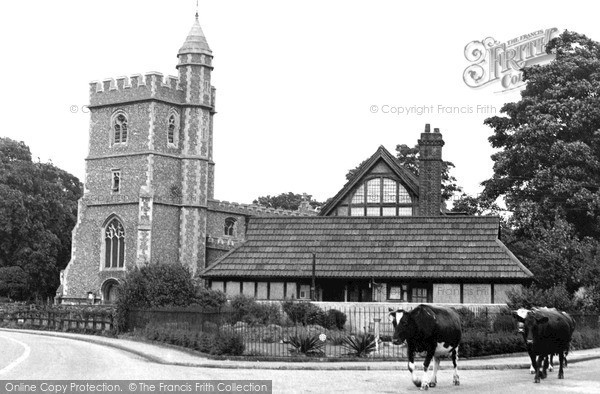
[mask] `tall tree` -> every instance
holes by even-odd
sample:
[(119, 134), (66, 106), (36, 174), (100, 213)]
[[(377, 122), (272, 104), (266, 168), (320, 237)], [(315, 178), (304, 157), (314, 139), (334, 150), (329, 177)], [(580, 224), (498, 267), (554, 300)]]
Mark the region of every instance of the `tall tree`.
[(585, 284), (587, 275), (599, 271), (598, 242), (600, 235), (600, 44), (578, 33), (566, 31), (547, 45), (547, 52), (555, 55), (555, 59), (547, 65), (526, 67), (523, 71), (523, 78), (527, 83), (518, 102), (505, 104), (500, 111), (507, 116), (495, 116), (484, 120), (494, 131), (490, 139), (491, 145), (499, 151), (493, 155), (494, 175), (484, 182), (483, 198), (488, 201), (503, 197), (508, 210), (512, 211), (511, 224), (515, 231), (514, 251), (533, 271), (541, 285), (547, 287), (558, 282), (565, 284), (569, 290)]
[(24, 143), (0, 137), (0, 268), (12, 268), (3, 270), (4, 274), (9, 275), (0, 287), (0, 295), (10, 295), (19, 298), (30, 298), (52, 296), (59, 284), (59, 271), (65, 267), (69, 260), (71, 245), (71, 231), (76, 222), (77, 214), (77, 200), (82, 196), (82, 186), (77, 178), (49, 163), (32, 162), (30, 149)]
[(297, 194), (290, 192), (272, 196), (268, 195), (259, 197), (253, 201), (253, 204), (260, 205), (269, 208), (292, 210), (293, 211), (297, 210), (304, 199), (307, 200), (312, 208), (318, 208), (324, 205), (323, 203), (313, 200), (311, 195)]
[[(405, 144), (396, 145), (396, 156), (399, 163), (416, 176), (419, 177), (419, 148), (417, 144), (412, 148)], [(462, 188), (456, 183), (456, 178), (450, 174), (450, 170), (454, 167), (454, 163), (447, 161), (442, 161), (442, 199), (446, 201), (450, 199), (456, 192), (461, 192)], [(350, 180), (356, 172), (366, 161), (366, 160), (359, 164), (356, 168), (349, 170), (345, 179)]]

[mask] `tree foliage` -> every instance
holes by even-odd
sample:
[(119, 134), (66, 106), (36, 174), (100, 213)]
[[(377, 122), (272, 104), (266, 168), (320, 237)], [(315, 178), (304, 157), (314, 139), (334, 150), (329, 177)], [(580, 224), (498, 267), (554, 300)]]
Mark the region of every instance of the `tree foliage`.
[(312, 195), (307, 195), (297, 194), (290, 192), (286, 193), (282, 193), (276, 196), (272, 196), (268, 195), (259, 197), (253, 201), (253, 204), (261, 205), (268, 208), (292, 210), (293, 211), (297, 210), (305, 197), (313, 209), (322, 207), (324, 204), (312, 199)]
[[(419, 175), (419, 148), (417, 144), (412, 148), (405, 144), (396, 145), (396, 156), (399, 163), (402, 166), (418, 177)], [(451, 161), (442, 161), (442, 199), (446, 201), (450, 199), (456, 192), (462, 191), (462, 187), (458, 186), (456, 178), (450, 174), (450, 170), (455, 167)], [(366, 160), (359, 164), (356, 168), (349, 170), (346, 175), (346, 179), (349, 180), (354, 176), (357, 171), (366, 161)]]
[(7, 295), (19, 299), (53, 296), (59, 284), (59, 271), (65, 268), (70, 258), (71, 242), (71, 231), (77, 220), (77, 200), (82, 196), (82, 185), (76, 177), (56, 167), (50, 163), (33, 162), (29, 148), (22, 142), (0, 137), (0, 268), (11, 268), (3, 271), (5, 275), (0, 288), (0, 295)]
[(493, 201), (500, 197), (504, 198), (507, 210), (511, 212), (510, 224), (514, 231), (512, 250), (534, 273), (541, 288), (563, 285), (571, 295), (577, 287), (598, 284), (600, 224), (600, 44), (578, 33), (566, 31), (547, 45), (547, 52), (556, 55), (550, 64), (527, 67), (523, 70), (523, 78), (527, 83), (519, 101), (505, 104), (500, 111), (506, 116), (495, 116), (484, 120), (494, 131), (489, 139), (492, 146), (499, 151), (492, 156), (494, 163), (494, 175), (483, 183), (484, 189), (482, 200)]
[(180, 263), (167, 264), (151, 263), (139, 267), (135, 267), (127, 271), (127, 275), (119, 287), (119, 296), (116, 303), (116, 323), (118, 331), (127, 331), (127, 319), (130, 309), (136, 309), (199, 306), (210, 309), (219, 308), (226, 303), (226, 295), (218, 290), (207, 289), (193, 279), (190, 270)]

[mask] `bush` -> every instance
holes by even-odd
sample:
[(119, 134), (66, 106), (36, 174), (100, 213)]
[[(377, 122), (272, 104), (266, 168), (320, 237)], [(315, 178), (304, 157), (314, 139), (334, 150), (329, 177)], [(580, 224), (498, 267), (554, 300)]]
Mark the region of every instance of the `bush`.
[(241, 321), (250, 324), (261, 324), (265, 325), (270, 324), (280, 324), (282, 319), (281, 311), (277, 305), (272, 303), (258, 303), (254, 298), (241, 294), (234, 297), (231, 301), (231, 306), (234, 311), (233, 318), (233, 322)]
[(172, 306), (188, 306), (196, 301), (196, 286), (187, 267), (179, 263), (171, 264), (160, 264), (154, 263), (145, 265), (140, 268), (136, 267), (129, 271), (123, 282), (119, 287), (119, 297), (116, 304), (116, 325), (117, 331), (127, 331), (127, 319), (130, 309)]
[(359, 357), (364, 357), (376, 350), (376, 338), (371, 334), (362, 334), (357, 336), (348, 336), (344, 338), (344, 346), (350, 351), (346, 354)]
[(524, 342), (522, 336), (515, 333), (499, 333), (487, 334), (480, 332), (463, 332), (462, 340), (459, 346), (459, 357), (476, 357), (490, 355), (515, 353), (526, 351), (526, 347)]
[[(327, 326), (328, 315), (320, 308), (316, 305), (309, 302), (301, 302), (285, 301), (282, 305), (283, 310), (288, 316), (293, 323), (305, 325), (317, 325), (325, 327)], [(345, 323), (345, 316), (342, 312), (336, 311), (344, 315), (344, 325)], [(341, 318), (341, 315), (336, 315), (336, 318)]]
[(347, 319), (346, 314), (340, 311), (335, 309), (327, 310), (326, 316), (325, 323), (324, 327), (328, 329), (334, 329), (343, 330)]
[(190, 330), (175, 330), (162, 326), (151, 324), (139, 333), (135, 333), (149, 340), (156, 341), (193, 349), (206, 353), (217, 355), (239, 355), (243, 354), (245, 347), (243, 339), (239, 334), (229, 331), (223, 331), (216, 333), (197, 332)]
[(534, 307), (542, 307), (555, 308), (564, 311), (574, 311), (576, 306), (574, 298), (567, 290), (563, 283), (547, 289), (541, 289), (534, 284), (528, 288), (518, 289), (514, 289), (507, 292), (508, 301), (507, 302), (508, 307), (513, 310), (521, 308), (530, 309)]
[(586, 327), (586, 328), (577, 329), (573, 334), (571, 342), (571, 349), (581, 350), (582, 349), (587, 349), (591, 348), (600, 347), (600, 331), (596, 329)]
[(489, 323), (488, 318), (486, 314), (481, 314), (477, 315), (472, 311), (467, 308), (464, 307), (455, 309), (459, 315), (461, 320), (462, 328), (464, 330), (487, 331), (489, 328)]
[(216, 336), (213, 344), (210, 350), (210, 354), (219, 355), (242, 355), (245, 349), (245, 345), (242, 338), (239, 334), (228, 331), (220, 331)]
[(196, 290), (194, 303), (204, 308), (212, 308), (217, 309), (222, 307), (227, 301), (227, 296), (223, 292), (216, 290), (208, 289), (204, 287), (200, 286)]
[(510, 310), (503, 308), (495, 317), (492, 324), (494, 332), (515, 332), (517, 328), (516, 323), (512, 314)]

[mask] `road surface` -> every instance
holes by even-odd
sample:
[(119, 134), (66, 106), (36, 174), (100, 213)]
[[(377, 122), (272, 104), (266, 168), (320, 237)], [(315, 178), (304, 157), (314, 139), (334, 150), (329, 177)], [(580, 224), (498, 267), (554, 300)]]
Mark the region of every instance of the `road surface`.
[[(405, 371), (343, 371), (228, 369), (190, 367), (159, 364), (125, 351), (96, 344), (64, 338), (44, 336), (17, 332), (0, 331), (0, 380), (84, 380), (88, 379), (161, 380), (189, 380), (264, 379), (273, 381), (273, 392), (280, 393), (383, 393), (418, 392), (417, 388), (412, 385), (409, 373)], [(556, 371), (540, 384), (535, 384), (528, 370), (470, 370), (460, 372), (461, 386), (452, 386), (452, 369), (439, 371), (438, 387), (430, 389), (430, 393), (442, 392), (463, 393), (500, 393), (545, 392), (600, 393), (600, 360), (592, 360), (571, 365), (565, 372), (565, 380), (558, 380)]]

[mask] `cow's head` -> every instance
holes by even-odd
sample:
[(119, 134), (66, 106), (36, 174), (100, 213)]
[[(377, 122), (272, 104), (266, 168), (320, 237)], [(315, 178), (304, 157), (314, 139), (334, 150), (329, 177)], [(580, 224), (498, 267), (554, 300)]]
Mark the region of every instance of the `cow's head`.
[(409, 314), (405, 311), (401, 309), (395, 310), (389, 307), (389, 312), (388, 317), (394, 328), (394, 332), (393, 336), (392, 343), (396, 345), (400, 345), (406, 340), (409, 328), (409, 322), (410, 318)]
[(517, 310), (513, 310), (512, 313), (513, 317), (517, 320), (517, 329), (518, 333), (525, 335), (525, 319), (530, 310), (527, 309), (521, 308)]
[(540, 315), (534, 311), (529, 311), (526, 316), (524, 320), (524, 326), (526, 333), (526, 340), (528, 344), (533, 343), (534, 338), (537, 337), (538, 332), (541, 326), (547, 323), (549, 319), (546, 316)]

